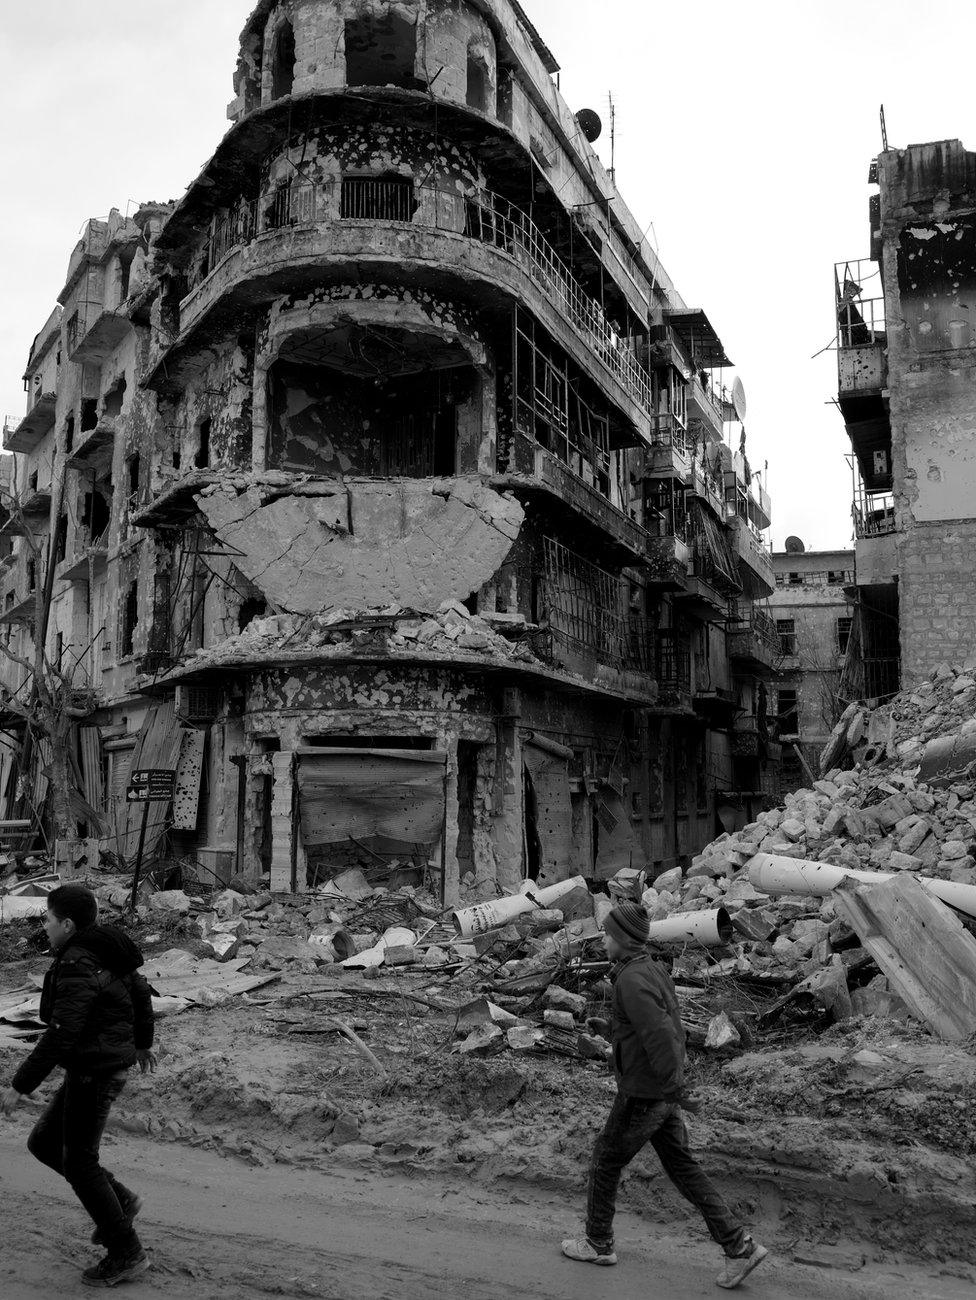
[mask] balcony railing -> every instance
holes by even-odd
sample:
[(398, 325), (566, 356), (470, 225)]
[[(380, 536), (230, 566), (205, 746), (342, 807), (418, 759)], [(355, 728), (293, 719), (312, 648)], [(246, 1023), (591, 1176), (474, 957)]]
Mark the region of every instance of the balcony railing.
[(650, 418), (650, 442), (652, 447), (670, 448), (684, 455), (691, 455), (692, 443), (685, 426), (671, 413), (653, 415)]
[(507, 253), (526, 273), (638, 405), (648, 411), (651, 399), (650, 378), (627, 339), (617, 334), (599, 303), (588, 295), (528, 215), (504, 198), (484, 191), (469, 198), (455, 191), (415, 185), (407, 179), (348, 178), (340, 182), (291, 184), (258, 201), (244, 201), (214, 218), (203, 254), (189, 276), (188, 289), (192, 289), (213, 272), (231, 252), (269, 231), (305, 225), (326, 225), (345, 220), (405, 224), (462, 235)]
[(686, 635), (678, 633), (672, 629), (664, 629), (657, 632), (656, 641), (656, 657), (657, 677), (660, 693), (663, 698), (673, 697), (683, 694), (691, 694), (691, 655), (690, 642)]
[(842, 350), (886, 343), (885, 305), (879, 264), (867, 259), (857, 259), (835, 264), (835, 291), (838, 331), (838, 345)]
[(897, 529), (895, 511), (894, 498), (891, 493), (872, 493), (862, 490), (858, 490), (852, 509), (856, 538), (861, 539), (882, 536), (894, 533)]

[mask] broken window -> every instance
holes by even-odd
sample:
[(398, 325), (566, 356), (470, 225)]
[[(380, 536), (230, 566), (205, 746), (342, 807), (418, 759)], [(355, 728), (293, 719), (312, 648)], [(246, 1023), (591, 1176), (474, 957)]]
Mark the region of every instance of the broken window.
[(689, 523), (686, 494), (680, 483), (672, 479), (644, 479), (644, 527), (653, 535), (663, 537), (674, 537), (685, 541), (689, 540)]
[[(360, 474), (367, 476), (416, 478), (453, 475), (457, 463), (458, 411), (477, 390), (477, 379), (470, 368), (368, 379), (327, 367), (301, 366), (280, 362), (273, 368), (270, 383), (271, 428), (269, 446), (269, 467), (331, 475)], [(366, 337), (362, 343), (363, 354), (378, 353), (380, 340)]]
[(279, 26), (274, 39), (272, 61), (272, 85), (271, 96), (274, 101), (293, 94), (296, 62), (296, 47), (293, 27), (290, 22), (286, 21)]
[(564, 463), (581, 479), (608, 498), (611, 490), (610, 423), (598, 394), (594, 392), (588, 398), (586, 384), (559, 348), (549, 340), (526, 313), (517, 310), (515, 318), (515, 336), (513, 390), (513, 421), (516, 429), (534, 440)]
[(777, 706), (778, 724), (778, 730), (781, 737), (799, 735), (798, 708), (797, 690), (790, 688), (781, 688), (778, 692)]
[(776, 619), (776, 633), (780, 641), (780, 653), (794, 655), (797, 651), (797, 624), (794, 619)]
[(107, 418), (117, 418), (121, 413), (127, 386), (125, 377), (121, 376), (106, 393), (103, 402), (103, 415)]
[(340, 218), (347, 219), (382, 221), (411, 222), (417, 209), (413, 179), (398, 176), (376, 177), (357, 177), (343, 177), (341, 185)]
[(208, 468), (210, 464), (210, 442), (212, 422), (209, 417), (199, 423), (197, 449), (194, 459), (195, 468), (200, 469)]
[(470, 107), (483, 112), (488, 112), (488, 94), (489, 84), (488, 73), (484, 60), (469, 48), (467, 61), (466, 104)]
[(81, 432), (84, 433), (94, 429), (98, 423), (98, 403), (96, 398), (84, 398), (81, 404)]
[(345, 21), (346, 83), (350, 86), (382, 86), (391, 85), (411, 89), (427, 88), (416, 76), (417, 37), (415, 24), (392, 11), (382, 16), (367, 15)]
[(122, 604), (119, 641), (119, 655), (121, 659), (130, 656), (134, 653), (135, 634), (138, 623), (138, 580), (132, 580), (125, 590)]
[(588, 654), (610, 665), (632, 667), (639, 671), (651, 669), (648, 635), (638, 635), (643, 620), (624, 612), (625, 588), (619, 577), (599, 567), (554, 539), (545, 536), (542, 540), (544, 567), (536, 579), (534, 621), (547, 627), (552, 642), (571, 652)]
[(853, 620), (851, 617), (841, 617), (837, 619), (837, 639), (838, 653), (842, 655), (846, 654), (851, 635)]

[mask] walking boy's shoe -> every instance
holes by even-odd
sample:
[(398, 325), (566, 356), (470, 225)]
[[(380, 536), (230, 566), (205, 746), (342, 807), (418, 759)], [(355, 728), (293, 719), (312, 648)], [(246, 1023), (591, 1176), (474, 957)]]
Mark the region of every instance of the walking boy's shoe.
[[(126, 1219), (127, 1227), (131, 1228), (133, 1222), (142, 1208), (142, 1200), (137, 1194), (133, 1193), (121, 1203), (121, 1207)], [(100, 1229), (96, 1228), (91, 1235), (91, 1241), (95, 1246), (104, 1244), (102, 1233)]]
[(754, 1241), (751, 1237), (746, 1237), (741, 1253), (733, 1257), (726, 1257), (724, 1273), (717, 1279), (717, 1285), (725, 1289), (735, 1289), (768, 1255), (767, 1249)]
[(562, 1242), (562, 1253), (569, 1258), (581, 1262), (589, 1262), (597, 1265), (608, 1266), (617, 1264), (617, 1257), (612, 1245), (604, 1246), (596, 1246), (586, 1237), (574, 1239), (567, 1239)]
[(82, 1283), (91, 1287), (112, 1287), (122, 1283), (134, 1280), (149, 1269), (149, 1261), (146, 1254), (141, 1248), (125, 1256), (106, 1256), (97, 1264), (82, 1272)]

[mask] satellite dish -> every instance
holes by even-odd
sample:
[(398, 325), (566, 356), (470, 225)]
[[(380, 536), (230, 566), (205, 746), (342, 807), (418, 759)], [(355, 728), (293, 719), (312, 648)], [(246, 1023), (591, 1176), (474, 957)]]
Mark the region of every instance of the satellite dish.
[(742, 423), (745, 419), (747, 411), (746, 395), (743, 383), (739, 377), (736, 377), (733, 384), (732, 391), (732, 404), (735, 410), (737, 418)]
[(576, 114), (576, 119), (584, 136), (589, 143), (593, 144), (598, 140), (602, 132), (603, 127), (601, 119), (597, 113), (591, 109), (584, 108)]
[(805, 553), (805, 546), (801, 539), (795, 536), (789, 536), (786, 540), (785, 546), (787, 554), (801, 554)]

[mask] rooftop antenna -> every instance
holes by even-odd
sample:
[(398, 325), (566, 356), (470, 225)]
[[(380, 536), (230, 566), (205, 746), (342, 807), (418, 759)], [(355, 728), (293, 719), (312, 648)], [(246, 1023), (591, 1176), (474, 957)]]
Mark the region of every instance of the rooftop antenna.
[(880, 105), (880, 122), (883, 151), (887, 152), (889, 147), (886, 124), (886, 119), (884, 105)]
[(608, 93), (610, 125), (610, 152), (611, 158), (609, 170), (609, 176), (612, 182), (616, 185), (615, 150), (616, 122), (616, 111), (612, 96), (612, 92)]

